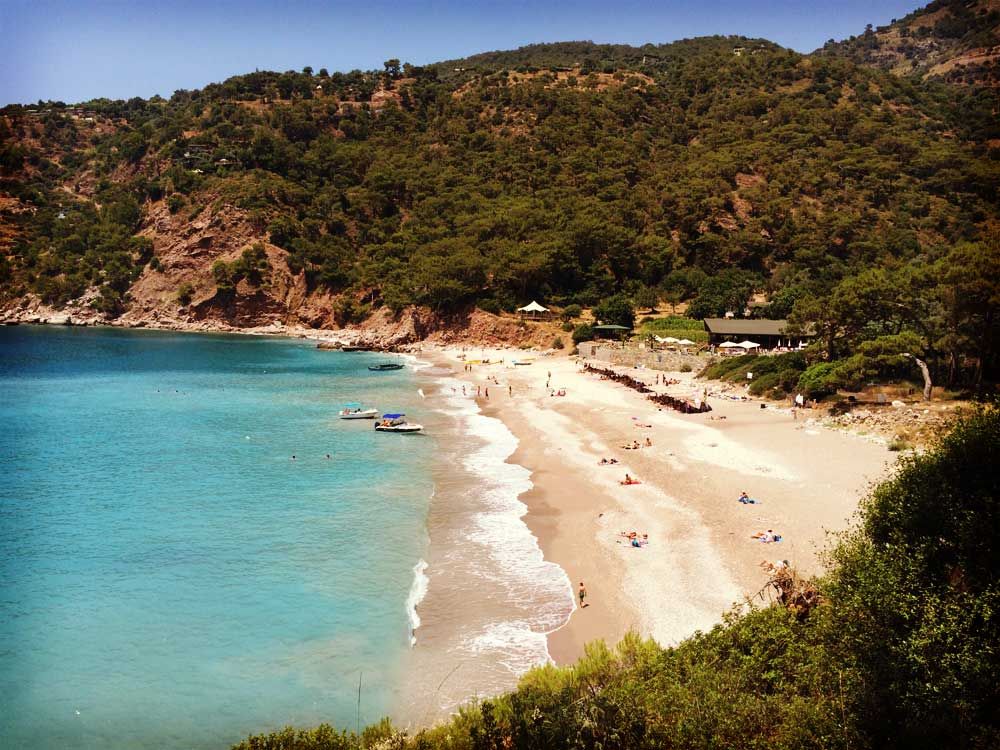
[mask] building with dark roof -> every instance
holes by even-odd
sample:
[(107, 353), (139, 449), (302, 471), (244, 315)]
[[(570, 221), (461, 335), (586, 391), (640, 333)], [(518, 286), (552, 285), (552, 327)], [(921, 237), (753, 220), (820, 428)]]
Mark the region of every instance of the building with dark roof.
[(788, 348), (796, 348), (806, 345), (815, 335), (814, 331), (808, 330), (792, 335), (786, 333), (788, 320), (717, 318), (707, 318), (703, 320), (705, 329), (709, 335), (709, 344), (716, 346), (727, 341), (738, 343), (745, 340), (750, 340), (767, 349), (783, 347)]

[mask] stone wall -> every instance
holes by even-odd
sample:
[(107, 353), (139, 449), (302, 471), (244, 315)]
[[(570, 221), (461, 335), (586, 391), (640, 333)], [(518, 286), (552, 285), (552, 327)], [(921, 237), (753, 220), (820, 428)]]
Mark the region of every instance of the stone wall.
[(597, 342), (582, 342), (577, 348), (582, 357), (612, 364), (631, 367), (640, 366), (648, 369), (677, 372), (682, 371), (683, 365), (689, 365), (690, 371), (698, 373), (717, 356), (706, 352), (698, 354), (667, 350), (652, 351), (634, 344), (627, 344), (624, 349), (620, 344)]

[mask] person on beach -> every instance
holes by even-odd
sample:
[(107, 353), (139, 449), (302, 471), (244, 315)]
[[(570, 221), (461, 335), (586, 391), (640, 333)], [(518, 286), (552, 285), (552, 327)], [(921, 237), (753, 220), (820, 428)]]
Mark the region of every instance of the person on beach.
[(489, 393), (488, 386), (485, 390), (485, 398), (488, 399), (489, 399)]
[(583, 582), (581, 581), (579, 585), (578, 593), (578, 597), (581, 609), (586, 607), (585, 600), (587, 596), (587, 591), (585, 587)]
[(650, 438), (646, 436), (645, 442), (645, 446), (648, 447), (652, 447), (652, 442)]
[(510, 384), (508, 387), (509, 392), (509, 396), (512, 397), (512, 387)]

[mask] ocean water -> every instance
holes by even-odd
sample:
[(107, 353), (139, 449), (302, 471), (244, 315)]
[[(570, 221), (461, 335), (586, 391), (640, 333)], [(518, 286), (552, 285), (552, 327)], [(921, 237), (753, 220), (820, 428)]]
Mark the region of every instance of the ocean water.
[(429, 407), (412, 366), (398, 372), (370, 373), (365, 366), (386, 356), (318, 351), (307, 341), (95, 329), (0, 327), (0, 745), (6, 748), (221, 748), (255, 731), (330, 721), (353, 728), (358, 718), (358, 685), (361, 724), (393, 711), (413, 643), (416, 607), (430, 584), (428, 525), (440, 437), (376, 434), (368, 421), (346, 422), (334, 416), (342, 402), (356, 401), (421, 417)]

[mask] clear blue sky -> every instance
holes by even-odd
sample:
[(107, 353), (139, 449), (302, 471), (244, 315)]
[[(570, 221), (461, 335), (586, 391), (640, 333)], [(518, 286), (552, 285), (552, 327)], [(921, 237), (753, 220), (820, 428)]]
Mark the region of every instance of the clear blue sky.
[(0, 0), (0, 104), (48, 99), (76, 102), (95, 97), (170, 96), (175, 89), (194, 88), (254, 69), (298, 70), (307, 65), (331, 70), (373, 69), (389, 58), (420, 64), (539, 42), (577, 40), (634, 44), (667, 42), (682, 38), (714, 34), (737, 34), (768, 39), (800, 51), (811, 51), (830, 38), (838, 39), (862, 32), (866, 24), (883, 25), (923, 4), (920, 0), (723, 0), (590, 0), (535, 2), (480, 2), (476, 0), (341, 1), (179, 0)]

